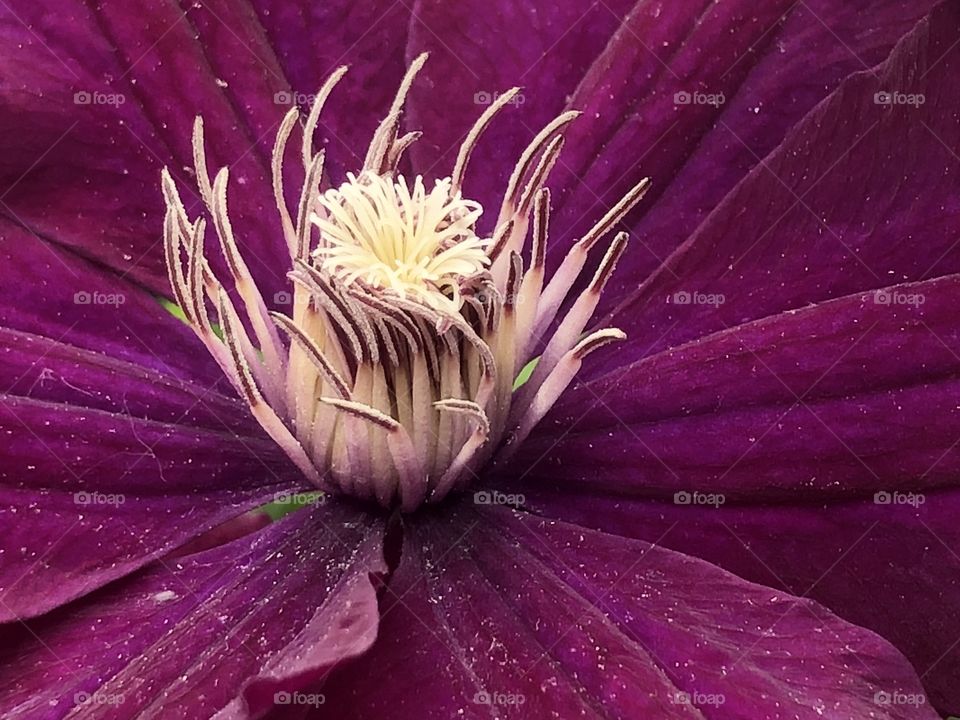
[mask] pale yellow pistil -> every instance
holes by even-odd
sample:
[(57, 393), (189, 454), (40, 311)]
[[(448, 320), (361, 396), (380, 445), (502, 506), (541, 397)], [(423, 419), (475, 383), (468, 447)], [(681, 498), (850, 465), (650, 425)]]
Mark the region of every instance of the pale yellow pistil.
[[(563, 131), (578, 113), (566, 112), (545, 127), (524, 151), (509, 182), (490, 238), (476, 234), (482, 206), (462, 196), (461, 187), (471, 152), (493, 117), (509, 103), (518, 90), (504, 92), (479, 118), (462, 146), (451, 175), (428, 189), (420, 176), (409, 182), (396, 172), (404, 152), (420, 133), (399, 134), (401, 110), (411, 84), (425, 61), (425, 54), (413, 62), (387, 115), (375, 133), (361, 169), (323, 193), (324, 153), (313, 151), (313, 137), (323, 105), (347, 69), (339, 68), (321, 88), (303, 130), (301, 154), (305, 178), (296, 209), (287, 208), (283, 183), (286, 148), (299, 116), (292, 109), (281, 124), (272, 158), (273, 190), (289, 253), (292, 306), (286, 315), (269, 310), (239, 251), (227, 208), (228, 169), (222, 168), (211, 181), (206, 165), (202, 121), (195, 122), (193, 147), (198, 187), (228, 266), (233, 294), (210, 269), (205, 242), (208, 219), (189, 218), (169, 173), (164, 171), (166, 258), (173, 292), (187, 319), (265, 430), (316, 487), (410, 510), (469, 484), (486, 462), (506, 458), (541, 419), (572, 380), (588, 352), (625, 336), (613, 327), (584, 333), (604, 286), (626, 245), (626, 233), (616, 235), (591, 278), (561, 319), (556, 314), (586, 266), (589, 251), (641, 198), (648, 184), (643, 180), (613, 207), (573, 247), (547, 283), (544, 274), (551, 198), (544, 184), (563, 146)], [(514, 394), (512, 380), (542, 344), (539, 360), (529, 380)], [(207, 305), (213, 306), (223, 335), (216, 333)]]
[(359, 178), (348, 173), (348, 181), (318, 197), (318, 213), (310, 217), (319, 229), (319, 246), (312, 252), (321, 269), (334, 275), (347, 284), (359, 279), (368, 287), (392, 292), (403, 298), (415, 298), (433, 307), (457, 311), (461, 305), (460, 288), (463, 279), (480, 276), (491, 263), (485, 251), (490, 241), (477, 238), (473, 227), (482, 212), (480, 205), (451, 192), (451, 179), (438, 180), (431, 191), (426, 191), (422, 178), (417, 176), (411, 190), (402, 176), (395, 178), (364, 171)]

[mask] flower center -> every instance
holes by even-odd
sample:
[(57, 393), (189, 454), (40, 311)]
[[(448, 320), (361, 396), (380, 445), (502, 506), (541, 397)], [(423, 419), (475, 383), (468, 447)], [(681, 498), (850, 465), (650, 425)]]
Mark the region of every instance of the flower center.
[[(585, 332), (602, 290), (626, 244), (627, 233), (617, 234), (586, 285), (561, 319), (557, 314), (587, 263), (589, 251), (639, 202), (649, 184), (644, 180), (619, 201), (571, 249), (547, 283), (544, 274), (551, 199), (545, 184), (563, 146), (563, 131), (579, 113), (566, 112), (547, 125), (524, 150), (507, 185), (491, 238), (475, 232), (483, 208), (460, 193), (472, 149), (490, 122), (515, 96), (517, 88), (502, 94), (478, 119), (461, 147), (452, 174), (428, 189), (419, 175), (410, 183), (397, 171), (404, 152), (421, 134), (399, 134), (400, 118), (408, 89), (427, 58), (424, 54), (411, 64), (387, 116), (376, 130), (361, 170), (324, 192), (324, 151), (313, 152), (313, 137), (324, 103), (347, 69), (340, 68), (325, 82), (303, 127), (301, 154), (304, 178), (297, 207), (291, 213), (283, 186), (288, 141), (300, 118), (295, 108), (283, 118), (272, 155), (273, 190), (290, 258), (292, 293), (280, 293), (291, 305), (287, 315), (269, 310), (240, 253), (227, 208), (228, 169), (222, 167), (211, 182), (207, 169), (201, 118), (194, 123), (194, 163), (206, 215), (190, 219), (167, 169), (162, 184), (167, 209), (164, 226), (166, 258), (172, 290), (186, 318), (264, 429), (313, 483), (326, 492), (355, 496), (409, 511), (470, 484), (485, 463), (507, 459), (570, 384), (588, 352), (625, 336), (614, 327)], [(206, 242), (207, 223), (212, 223), (229, 276), (229, 285), (211, 269)], [(514, 391), (514, 378), (542, 347), (529, 380)], [(207, 305), (214, 307), (218, 332)]]
[(481, 275), (490, 262), (485, 250), (488, 243), (475, 236), (474, 225), (483, 211), (477, 202), (462, 199), (459, 192), (453, 193), (450, 178), (440, 180), (428, 194), (421, 177), (417, 177), (411, 190), (401, 175), (397, 179), (366, 172), (358, 178), (351, 174), (339, 188), (329, 190), (318, 198), (318, 213), (311, 218), (320, 230), (320, 246), (313, 253), (323, 271), (331, 273), (348, 285), (357, 280), (378, 291), (389, 291), (401, 298), (414, 297), (433, 307), (457, 311), (461, 304), (461, 281)]

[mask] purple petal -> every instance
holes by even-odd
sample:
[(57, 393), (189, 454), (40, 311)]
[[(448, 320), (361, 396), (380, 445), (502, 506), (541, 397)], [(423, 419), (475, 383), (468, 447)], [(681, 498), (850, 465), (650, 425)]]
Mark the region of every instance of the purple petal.
[[(928, 707), (877, 704), (877, 692), (923, 695), (920, 684), (909, 665), (890, 645), (870, 632), (845, 623), (817, 604), (743, 581), (703, 562), (651, 545), (504, 510), (426, 520), (411, 527), (399, 568), (391, 582), (380, 638), (368, 655), (333, 677), (328, 686), (321, 716), (342, 718), (507, 717), (799, 717), (937, 717)], [(416, 677), (418, 682), (384, 682), (384, 678)]]
[(848, 621), (877, 632), (904, 653), (923, 680), (930, 704), (946, 713), (960, 709), (960, 648), (955, 642), (960, 633), (960, 539), (956, 519), (960, 509), (960, 494), (951, 490), (924, 493), (922, 506), (903, 492), (894, 504), (875, 503), (873, 498), (834, 504), (810, 504), (802, 494), (797, 501), (780, 505), (680, 506), (618, 496), (603, 496), (584, 487), (580, 492), (543, 486), (524, 489), (527, 505), (538, 512), (625, 536), (644, 539), (709, 561), (752, 581), (816, 600)]
[(0, 427), (6, 440), (0, 463), (0, 513), (11, 526), (0, 550), (5, 559), (0, 577), (3, 619), (39, 614), (118, 577), (256, 505), (269, 501), (279, 489), (297, 486), (297, 477), (238, 401), (222, 394), (231, 390), (188, 329), (142, 289), (17, 229), (3, 251), (4, 281), (0, 295), (3, 322), (14, 327), (0, 327)]
[(303, 481), (270, 441), (137, 418), (126, 415), (5, 395), (0, 396), (0, 437), (4, 437), (4, 451), (0, 460), (0, 517), (6, 529), (0, 547), (0, 620), (36, 616), (124, 575), (244, 511), (271, 500), (279, 492), (298, 487)]
[[(572, 128), (567, 152), (559, 170), (557, 227), (566, 239), (576, 238), (629, 188), (647, 175), (654, 181), (643, 206), (649, 209), (633, 227), (634, 246), (618, 274), (625, 287), (636, 286), (684, 241), (741, 178), (780, 143), (791, 127), (851, 73), (865, 70), (886, 58), (893, 45), (928, 11), (933, 1), (870, 0), (843, 3), (830, 0), (800, 3), (782, 1), (762, 3), (639, 4), (581, 84), (570, 105), (585, 110), (585, 118)], [(560, 251), (569, 245), (562, 242), (553, 244)]]
[[(636, 290), (637, 278), (627, 273), (614, 280), (621, 290), (633, 290), (612, 320), (629, 333), (637, 353), (670, 346), (739, 323), (837, 296), (960, 270), (960, 256), (955, 241), (960, 202), (954, 177), (960, 172), (960, 157), (947, 150), (960, 144), (960, 129), (938, 99), (957, 97), (960, 48), (955, 42), (960, 10), (945, 2), (899, 43), (886, 62), (874, 71), (855, 74), (797, 125), (785, 141), (728, 194), (691, 238), (659, 270)], [(900, 102), (884, 104), (883, 92), (899, 93)], [(686, 303), (685, 299), (705, 296), (717, 299)]]
[(666, 499), (675, 491), (705, 490), (725, 493), (731, 501), (786, 501), (802, 493), (809, 502), (869, 494), (890, 487), (906, 490), (955, 484), (960, 467), (960, 450), (954, 444), (960, 432), (960, 382), (960, 333), (956, 321), (960, 276), (951, 277), (851, 296), (756, 321), (650, 356), (572, 391), (542, 423), (510, 471), (531, 466), (530, 477), (622, 494), (636, 493)]
[(208, 386), (181, 380), (164, 373), (97, 353), (80, 349), (43, 337), (0, 327), (0, 379), (10, 395), (48, 402), (107, 411), (178, 425), (203, 427), (215, 431), (226, 431), (259, 438), (264, 435), (250, 415), (249, 408), (238, 400), (220, 393), (232, 392), (225, 376)]
[(422, 139), (410, 150), (416, 171), (441, 178), (451, 172), (464, 135), (497, 94), (519, 85), (522, 93), (491, 125), (478, 148), (465, 184), (466, 193), (482, 202), (490, 223), (494, 221), (509, 177), (525, 145), (548, 122), (564, 110), (567, 97), (573, 93), (590, 64), (601, 52), (635, 0), (609, 0), (600, 4), (585, 0), (534, 4), (499, 2), (493, 7), (482, 0), (452, 2), (429, 0), (417, 4), (411, 26), (408, 56), (428, 50), (432, 55), (410, 95), (407, 128), (425, 131)]
[(275, 266), (285, 252), (269, 185), (269, 155), (274, 128), (287, 108), (273, 102), (274, 93), (288, 88), (251, 13), (229, 12), (218, 25), (210, 21), (214, 6), (189, 6), (185, 13), (176, 3), (104, 2), (94, 8), (81, 2), (59, 2), (54, 13), (42, 3), (18, 2), (3, 7), (0, 22), (6, 40), (0, 53), (0, 100), (4, 107), (0, 170), (5, 215), (41, 236), (70, 246), (162, 293), (167, 287), (161, 240), (162, 204), (158, 172), (166, 165), (180, 184), (188, 206), (198, 202), (191, 168), (191, 127), (197, 114), (205, 119), (210, 170), (230, 164), (232, 181), (227, 195), (248, 263), (267, 295), (285, 283), (283, 270)]
[(0, 690), (4, 718), (53, 719), (86, 712), (100, 718), (171, 717), (206, 719), (220, 711), (224, 717), (256, 717), (273, 704), (274, 695), (318, 683), (334, 664), (363, 652), (375, 639), (379, 617), (373, 579), (386, 571), (381, 548), (382, 522), (336, 505), (298, 512), (256, 534), (201, 554), (160, 562), (145, 571), (62, 610), (32, 622), (4, 645)]
[(922, 674), (936, 705), (949, 709), (960, 707), (960, 677), (954, 642), (960, 633), (960, 607), (955, 590), (960, 539), (953, 519), (960, 499), (955, 491), (958, 471), (960, 336), (956, 321), (960, 276), (949, 277), (840, 299), (746, 324), (649, 357), (571, 392), (510, 470), (526, 476), (509, 491), (523, 493), (532, 509), (557, 517), (653, 541), (668, 530), (663, 543), (717, 563), (752, 580), (810, 595), (848, 620), (876, 630), (902, 650)]
[[(223, 374), (190, 329), (161, 306), (157, 300), (138, 286), (4, 221), (0, 219), (0, 234), (4, 239), (0, 252), (0, 326), (38, 335), (135, 364), (165, 375), (211, 385), (223, 381)], [(11, 376), (4, 389), (16, 379)]]
[(411, 21), (410, 3), (384, 0), (314, 2), (310, 0), (252, 0), (256, 15), (295, 94), (293, 99), (302, 107), (308, 109), (314, 95), (329, 75), (341, 65), (348, 65), (349, 71), (329, 100), (315, 141), (327, 148), (328, 160), (325, 164), (331, 171), (334, 183), (339, 183), (347, 172), (357, 172), (361, 169), (366, 151), (377, 125), (387, 113), (405, 71), (408, 58), (404, 55)]

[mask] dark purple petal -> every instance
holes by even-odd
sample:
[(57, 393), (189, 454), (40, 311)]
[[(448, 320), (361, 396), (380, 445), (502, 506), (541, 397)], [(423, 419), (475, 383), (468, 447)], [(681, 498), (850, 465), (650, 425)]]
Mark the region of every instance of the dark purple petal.
[(262, 431), (250, 415), (249, 408), (238, 400), (220, 393), (232, 392), (225, 376), (209, 386), (189, 382), (152, 369), (97, 353), (80, 349), (43, 337), (0, 327), (0, 379), (9, 395), (118, 413), (178, 425), (203, 427), (215, 431), (226, 431), (253, 437), (263, 437)]
[(148, 569), (57, 612), (29, 623), (4, 644), (0, 676), (0, 705), (4, 717), (43, 720), (86, 714), (100, 718), (178, 718), (204, 720), (221, 711), (224, 717), (256, 717), (273, 704), (274, 695), (318, 683), (334, 664), (363, 652), (375, 639), (379, 618), (374, 579), (386, 571), (381, 544), (383, 523), (367, 515), (335, 505), (298, 512), (258, 533), (201, 554), (159, 561)]
[(5, 439), (0, 464), (0, 514), (10, 526), (0, 551), (4, 558), (0, 580), (3, 619), (39, 614), (118, 577), (256, 505), (270, 500), (279, 488), (294, 487), (298, 478), (238, 401), (226, 395), (231, 388), (188, 329), (142, 289), (63, 250), (10, 227), (9, 242), (2, 251), (5, 282), (0, 290), (1, 322), (12, 327), (0, 327), (0, 432)]
[(936, 718), (928, 707), (877, 704), (877, 692), (923, 695), (921, 685), (906, 661), (883, 640), (868, 631), (845, 623), (815, 603), (748, 583), (693, 558), (652, 545), (505, 510), (431, 518), (411, 526), (399, 568), (391, 581), (380, 637), (370, 653), (331, 678), (320, 715), (339, 718), (560, 717), (688, 718), (833, 717)]
[(524, 468), (534, 482), (542, 479), (622, 494), (640, 494), (669, 500), (673, 492), (700, 490), (725, 493), (729, 501), (790, 501), (802, 493), (806, 502), (821, 502), (894, 488), (903, 490), (955, 485), (960, 466), (960, 408), (960, 332), (955, 319), (960, 296), (960, 275), (847, 297), (749, 323), (646, 358), (571, 391), (538, 428), (509, 472)]
[[(571, 130), (569, 147), (559, 171), (556, 230), (568, 239), (577, 237), (629, 188), (647, 175), (654, 181), (643, 206), (649, 210), (633, 226), (633, 246), (617, 276), (629, 290), (651, 273), (697, 226), (743, 176), (782, 141), (788, 130), (849, 74), (865, 70), (886, 58), (894, 43), (928, 11), (933, 1), (882, 0), (794, 2), (640, 4), (588, 73), (570, 104), (585, 111), (585, 117)], [(568, 243), (554, 244), (561, 251)]]
[(411, 3), (385, 0), (315, 2), (311, 0), (251, 0), (257, 17), (295, 94), (293, 98), (302, 108), (308, 109), (316, 92), (329, 75), (341, 65), (348, 65), (349, 71), (329, 100), (315, 139), (317, 144), (327, 148), (328, 162), (334, 183), (340, 183), (345, 172), (358, 172), (362, 167), (366, 149), (378, 124), (387, 113), (411, 57), (405, 54), (411, 19)]
[(0, 620), (36, 616), (126, 574), (217, 525), (303, 483), (299, 475), (270, 441), (137, 418), (127, 415), (0, 394), (0, 432), (4, 449), (0, 462), (0, 520), (6, 529), (0, 547)]
[(510, 492), (522, 492), (532, 509), (557, 517), (653, 541), (668, 530), (663, 543), (717, 563), (752, 580), (810, 595), (848, 620), (873, 629), (898, 646), (917, 667), (938, 706), (948, 709), (960, 708), (960, 677), (954, 644), (960, 630), (956, 584), (960, 539), (954, 519), (960, 499), (955, 491), (960, 462), (957, 439), (960, 434), (960, 333), (956, 321), (960, 276), (949, 277), (831, 301), (743, 325), (649, 357), (571, 392), (510, 470), (526, 474), (521, 484), (510, 483)]
[[(960, 145), (960, 127), (943, 103), (958, 94), (960, 47), (955, 43), (960, 22), (960, 10), (945, 2), (899, 43), (886, 62), (874, 71), (855, 74), (797, 125), (785, 141), (733, 189), (687, 242), (651, 277), (636, 290), (637, 278), (626, 275), (614, 277), (620, 288), (634, 290), (612, 320), (629, 333), (636, 354), (673, 345), (756, 318), (850, 293), (960, 271), (960, 257), (956, 245), (957, 218), (960, 213), (960, 158), (949, 149)], [(898, 92), (902, 102), (884, 104), (877, 93)], [(623, 361), (606, 354), (605, 367)], [(926, 101), (911, 105), (908, 98), (922, 96)]]
[[(0, 219), (0, 278), (0, 326), (41, 336), (141, 366), (154, 372), (211, 386), (222, 381), (223, 374), (191, 330), (162, 307), (158, 301), (142, 288), (101, 268)], [(0, 390), (7, 390), (17, 377), (0, 376), (4, 383)]]
[(591, 63), (601, 52), (635, 0), (608, 0), (599, 4), (585, 0), (535, 4), (503, 2), (426, 0), (415, 5), (411, 24), (408, 57), (427, 50), (432, 54), (411, 94), (406, 124), (409, 130), (424, 130), (424, 137), (410, 150), (415, 170), (428, 176), (444, 177), (452, 170), (462, 138), (497, 94), (519, 85), (522, 93), (491, 125), (475, 154), (465, 185), (465, 192), (483, 202), (489, 225), (494, 222), (509, 176), (525, 145), (548, 122), (561, 112)]
[(192, 170), (191, 127), (197, 114), (205, 120), (210, 171), (231, 165), (229, 197), (232, 215), (248, 263), (267, 294), (284, 284), (284, 269), (276, 264), (286, 256), (270, 188), (268, 166), (275, 127), (288, 107), (274, 102), (274, 94), (288, 87), (252, 14), (220, 8), (225, 17), (214, 22), (215, 5), (189, 5), (185, 13), (177, 3), (105, 2), (92, 6), (68, 0), (57, 4), (55, 13), (41, 3), (17, 2), (2, 9), (0, 24), (5, 40), (0, 55), (0, 106), (3, 110), (0, 174), (4, 215), (45, 238), (66, 244), (162, 293), (167, 287), (160, 233), (163, 208), (159, 186), (159, 170), (166, 165), (180, 183), (188, 208), (198, 202)]
[(960, 513), (960, 494), (952, 490), (928, 492), (919, 500), (904, 493), (887, 504), (875, 502), (873, 497), (836, 504), (816, 504), (800, 492), (796, 501), (777, 505), (685, 506), (594, 493), (584, 486), (579, 492), (566, 488), (560, 491), (542, 484), (524, 490), (528, 506), (540, 512), (614, 533), (657, 543), (713, 562), (749, 580), (816, 600), (850, 622), (876, 631), (905, 654), (922, 679), (931, 704), (946, 713), (960, 709), (960, 603), (960, 534), (956, 519)]

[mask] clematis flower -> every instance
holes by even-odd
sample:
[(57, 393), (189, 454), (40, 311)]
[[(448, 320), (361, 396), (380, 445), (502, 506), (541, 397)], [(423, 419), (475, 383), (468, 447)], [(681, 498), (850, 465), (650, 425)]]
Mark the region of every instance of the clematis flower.
[(224, 2), (12, 2), (0, 11), (0, 239), (0, 514), (0, 707), (5, 718), (300, 717), (933, 718), (960, 709), (957, 503), (960, 252), (957, 243), (960, 120), (957, 109), (960, 13), (952, 2), (671, 3), (576, 0), (560, 4)]

